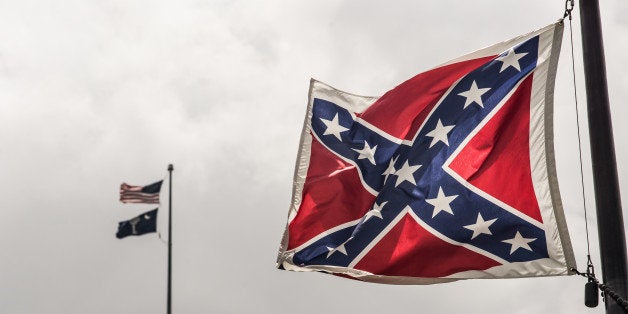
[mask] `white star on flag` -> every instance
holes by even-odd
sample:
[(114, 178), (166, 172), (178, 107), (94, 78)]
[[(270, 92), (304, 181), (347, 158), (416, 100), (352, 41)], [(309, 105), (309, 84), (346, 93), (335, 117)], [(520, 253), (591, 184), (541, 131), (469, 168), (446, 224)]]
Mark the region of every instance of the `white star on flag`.
[(426, 136), (431, 137), (432, 137), (432, 142), (431, 140), (430, 148), (440, 141), (444, 143), (448, 146), (449, 146), (447, 134), (456, 126), (452, 125), (444, 126), (442, 123), (440, 119), (439, 119), (435, 128), (435, 129), (426, 134)]
[(517, 230), (515, 237), (511, 239), (501, 241), (505, 243), (511, 244), (511, 247), (510, 254), (514, 253), (517, 249), (521, 248), (525, 249), (529, 251), (533, 251), (532, 250), (528, 244), (529, 243), (537, 239), (535, 238), (524, 238)]
[(452, 215), (454, 214), (451, 208), (450, 203), (459, 195), (454, 195), (446, 196), (443, 191), (441, 186), (439, 190), (436, 198), (430, 199), (426, 199), (425, 201), (430, 204), (434, 206), (434, 210), (432, 216), (433, 219), (440, 211), (444, 211)]
[(471, 104), (475, 102), (476, 103), (481, 107), (484, 108), (484, 107), (481, 96), (490, 90), (490, 88), (478, 88), (477, 83), (473, 81), (469, 90), (459, 93), (458, 95), (466, 98), (465, 103), (463, 109), (465, 109)]
[(415, 185), (416, 185), (416, 182), (413, 175), (415, 171), (416, 171), (422, 166), (420, 165), (410, 166), (408, 161), (406, 160), (402, 167), (394, 173), (394, 174), (398, 176), (396, 182), (395, 187), (399, 186), (402, 182), (407, 181)]
[(328, 135), (332, 134), (333, 135), (339, 140), (341, 140), (341, 136), (340, 133), (349, 130), (349, 129), (344, 127), (339, 124), (338, 117), (338, 113), (336, 113), (336, 114), (332, 120), (328, 120), (320, 118), (320, 119), (327, 127), (323, 135)]
[(376, 203), (374, 203), (373, 208), (373, 209), (366, 213), (365, 221), (369, 219), (370, 217), (375, 216), (381, 219), (383, 219), (382, 214), (381, 216), (381, 211), (383, 208), (388, 202), (387, 200), (379, 205)]
[(327, 259), (328, 258), (335, 252), (340, 252), (345, 255), (348, 255), (346, 251), (345, 244), (347, 242), (340, 244), (339, 246), (335, 248), (327, 247), (327, 248), (329, 251), (327, 255)]
[(496, 58), (497, 61), (501, 61), (502, 63), (500, 70), (500, 73), (507, 69), (509, 67), (514, 67), (517, 71), (521, 72), (519, 61), (519, 59), (523, 58), (528, 53), (515, 53), (513, 49), (511, 48), (507, 53), (506, 55), (502, 56)]
[(473, 231), (473, 235), (472, 235), (471, 239), (473, 239), (479, 235), (481, 234), (485, 234), (492, 235), (492, 234), (489, 228), (497, 219), (493, 219), (486, 221), (482, 217), (481, 213), (478, 213), (478, 216), (475, 224), (467, 225), (463, 227), (465, 228)]
[(357, 150), (359, 149), (352, 149), (355, 151), (359, 153), (360, 154), (358, 158), (359, 159), (367, 159), (374, 165), (376, 164), (375, 157), (374, 159), (375, 152), (377, 148), (376, 144), (372, 149), (370, 146), (366, 140), (365, 139), (363, 149)]
[(381, 174), (385, 176), (384, 182), (384, 184), (389, 176), (390, 175), (395, 174), (396, 170), (394, 166), (395, 163), (398, 158), (398, 156), (394, 157), (396, 158), (391, 159), (387, 168), (387, 169)]

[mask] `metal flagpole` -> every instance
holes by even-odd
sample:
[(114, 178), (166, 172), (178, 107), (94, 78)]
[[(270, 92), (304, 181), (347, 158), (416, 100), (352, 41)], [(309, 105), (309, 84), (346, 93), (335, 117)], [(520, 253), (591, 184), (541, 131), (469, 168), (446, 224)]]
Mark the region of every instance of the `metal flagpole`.
[(168, 248), (167, 285), (167, 314), (171, 314), (171, 293), (172, 271), (172, 253), (171, 255), (172, 249), (172, 179), (173, 165), (169, 163), (168, 167), (169, 175), (169, 197), (168, 230)]
[[(614, 145), (607, 87), (606, 72), (599, 6), (598, 0), (579, 0), (585, 78), (592, 163), (601, 260), (602, 266), (603, 281), (622, 298), (626, 301), (627, 293), (626, 281), (628, 281), (627, 268), (625, 232), (623, 226), (623, 219), (616, 164)], [(605, 295), (606, 312), (610, 314), (625, 313), (623, 309), (610, 298)]]

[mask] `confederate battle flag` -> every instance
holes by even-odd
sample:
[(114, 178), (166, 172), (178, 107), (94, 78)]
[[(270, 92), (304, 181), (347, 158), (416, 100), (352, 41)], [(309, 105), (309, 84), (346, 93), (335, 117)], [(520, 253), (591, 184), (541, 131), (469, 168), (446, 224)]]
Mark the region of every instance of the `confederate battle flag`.
[(311, 81), (307, 111), (296, 165), (292, 201), (276, 267), (296, 271), (320, 271), (372, 282), (399, 284), (425, 284), (472, 278), (506, 278), (568, 274), (575, 265), (558, 189), (553, 150), (552, 108), (554, 81), (562, 36), (562, 21), (539, 30), (460, 57), (410, 79), (380, 97), (364, 97), (342, 92), (315, 80)]

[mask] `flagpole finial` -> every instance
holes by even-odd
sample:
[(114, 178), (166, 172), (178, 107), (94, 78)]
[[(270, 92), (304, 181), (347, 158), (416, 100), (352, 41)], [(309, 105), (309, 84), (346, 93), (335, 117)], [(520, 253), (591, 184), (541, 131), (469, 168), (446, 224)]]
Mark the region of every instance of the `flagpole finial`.
[(174, 167), (173, 169), (173, 164), (169, 164), (168, 167), (167, 171), (168, 170), (169, 171), (173, 171)]

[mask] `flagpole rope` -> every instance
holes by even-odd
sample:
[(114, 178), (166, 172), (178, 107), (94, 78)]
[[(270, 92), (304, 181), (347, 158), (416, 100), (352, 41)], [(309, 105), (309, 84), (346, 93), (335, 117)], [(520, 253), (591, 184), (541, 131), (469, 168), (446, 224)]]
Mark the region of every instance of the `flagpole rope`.
[(572, 11), (574, 7), (574, 0), (565, 0), (565, 12), (563, 18), (569, 17), (570, 43), (572, 74), (574, 93), (574, 97), (576, 112), (576, 120), (578, 144), (579, 161), (579, 165), (581, 184), (581, 189), (583, 204), (585, 225), (585, 229), (587, 249), (587, 274), (594, 275), (593, 264), (591, 260), (590, 249), (589, 229), (588, 224), (587, 205), (584, 180), (583, 162), (582, 153), (582, 146), (579, 111), (575, 70), (575, 62), (573, 38)]
[(158, 238), (162, 243), (167, 245), (167, 242), (163, 240), (165, 239), (162, 238), (162, 236), (160, 232), (157, 232), (158, 236)]

